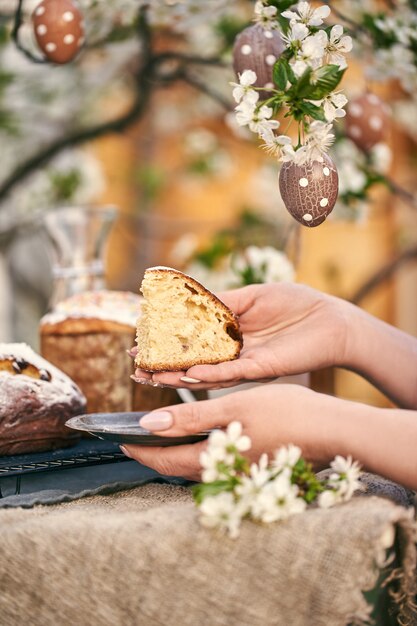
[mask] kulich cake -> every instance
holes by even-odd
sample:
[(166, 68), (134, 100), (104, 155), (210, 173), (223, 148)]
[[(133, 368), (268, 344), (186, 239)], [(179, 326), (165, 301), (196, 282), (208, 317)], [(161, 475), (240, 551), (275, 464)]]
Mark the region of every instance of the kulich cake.
[(76, 384), (65, 374), (31, 349), (28, 345), (21, 343), (0, 343), (0, 455), (10, 455), (33, 452), (39, 452), (71, 445), (79, 439), (79, 435), (64, 425), (70, 417), (86, 412), (86, 399)]
[(186, 370), (194, 364), (213, 364), (235, 359), (239, 356), (242, 345), (242, 337), (237, 319), (233, 312), (213, 294), (197, 281), (177, 270), (163, 267), (154, 267), (146, 270), (141, 286), (144, 302), (142, 306), (142, 314), (138, 320), (137, 335), (138, 350), (136, 363), (139, 368), (153, 372)]
[(130, 411), (133, 407), (133, 384), (129, 377), (133, 372), (133, 362), (126, 352), (134, 345), (136, 321), (140, 311), (141, 298), (136, 294), (126, 291), (101, 290), (84, 292), (73, 296), (59, 303), (54, 310), (42, 318), (40, 325), (40, 339), (42, 355), (67, 373), (80, 387), (87, 398), (87, 409), (89, 413), (98, 412)]

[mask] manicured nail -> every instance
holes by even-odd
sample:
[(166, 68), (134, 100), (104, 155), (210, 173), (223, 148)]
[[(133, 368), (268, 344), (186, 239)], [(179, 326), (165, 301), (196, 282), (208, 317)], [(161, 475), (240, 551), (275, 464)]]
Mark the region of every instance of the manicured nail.
[(129, 458), (132, 458), (130, 454), (127, 450), (123, 445), (119, 445), (120, 449), (123, 453), (123, 454)]
[(153, 431), (165, 430), (169, 428), (173, 425), (173, 418), (171, 413), (167, 411), (157, 411), (150, 413), (141, 418), (139, 425), (143, 428)]
[(139, 378), (133, 375), (131, 375), (130, 378), (135, 382), (142, 384), (153, 384), (152, 381), (152, 380), (144, 378)]
[(184, 376), (179, 379), (182, 381), (188, 383), (199, 383), (203, 382), (201, 380), (186, 376)]

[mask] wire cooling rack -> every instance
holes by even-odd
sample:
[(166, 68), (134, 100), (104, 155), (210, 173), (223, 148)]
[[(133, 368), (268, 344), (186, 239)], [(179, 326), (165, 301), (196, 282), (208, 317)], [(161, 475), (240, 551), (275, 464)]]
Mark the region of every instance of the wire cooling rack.
[(122, 462), (131, 460), (120, 451), (119, 445), (111, 442), (91, 439), (84, 439), (72, 447), (52, 451), (0, 457), (0, 498), (2, 497), (1, 488), (1, 478), (16, 477), (16, 485), (15, 494), (20, 494), (21, 477), (24, 475), (63, 469), (67, 469)]

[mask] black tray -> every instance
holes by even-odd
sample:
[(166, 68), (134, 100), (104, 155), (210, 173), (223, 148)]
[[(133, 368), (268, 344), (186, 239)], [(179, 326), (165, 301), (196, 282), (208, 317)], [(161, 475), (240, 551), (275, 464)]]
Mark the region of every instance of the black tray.
[(20, 476), (26, 474), (78, 467), (83, 467), (118, 462), (129, 461), (130, 459), (123, 454), (117, 444), (112, 442), (93, 439), (85, 439), (70, 447), (51, 451), (0, 457), (0, 479), (5, 477), (16, 476)]

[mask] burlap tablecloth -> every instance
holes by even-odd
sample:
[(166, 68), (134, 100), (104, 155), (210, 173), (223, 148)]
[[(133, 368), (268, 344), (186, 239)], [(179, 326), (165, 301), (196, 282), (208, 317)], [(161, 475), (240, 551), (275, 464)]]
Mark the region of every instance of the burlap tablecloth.
[(7, 509), (0, 512), (0, 626), (166, 626), (343, 626), (366, 619), (369, 609), (361, 591), (374, 588), (387, 553), (386, 548), (395, 536), (397, 567), (394, 571), (397, 598), (404, 620), (413, 623), (411, 609), (416, 562), (415, 529), (412, 511), (380, 497), (358, 498), (330, 510), (312, 509), (287, 521), (264, 526), (245, 520), (240, 537), (234, 540), (199, 525), (197, 512), (187, 488), (171, 485), (150, 484), (116, 494), (90, 497), (58, 505), (30, 509)]

